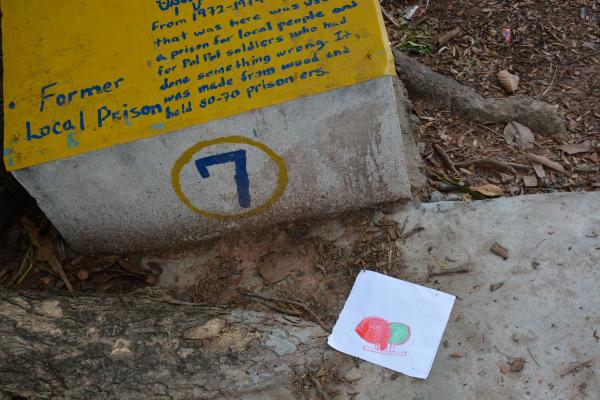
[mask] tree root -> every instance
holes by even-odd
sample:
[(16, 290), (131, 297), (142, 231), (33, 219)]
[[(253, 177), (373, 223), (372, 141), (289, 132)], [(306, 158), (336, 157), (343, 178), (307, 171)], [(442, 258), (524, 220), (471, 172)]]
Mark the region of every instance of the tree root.
[[(0, 399), (4, 393), (26, 398), (47, 399), (234, 399), (259, 399), (294, 398), (295, 372), (304, 373), (321, 365), (328, 349), (326, 343), (327, 333), (316, 324), (297, 318), (271, 313), (179, 302), (160, 290), (150, 289), (127, 295), (63, 295), (46, 292), (16, 292), (0, 289)], [(344, 357), (332, 351), (327, 357), (336, 366)]]
[(411, 97), (421, 99), (441, 107), (447, 108), (471, 120), (486, 123), (507, 123), (511, 121), (517, 121), (527, 126), (534, 131), (541, 134), (567, 133), (566, 123), (558, 110), (558, 105), (554, 105), (525, 96), (513, 96), (497, 99), (486, 99), (474, 90), (433, 71), (398, 51), (394, 49), (395, 62), (398, 75), (406, 87)]

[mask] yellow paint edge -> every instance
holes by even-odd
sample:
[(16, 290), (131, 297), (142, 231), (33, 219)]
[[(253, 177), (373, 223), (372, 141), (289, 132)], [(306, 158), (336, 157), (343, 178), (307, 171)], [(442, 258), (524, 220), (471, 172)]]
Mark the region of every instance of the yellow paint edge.
[(376, 13), (381, 33), (381, 37), (384, 44), (387, 62), (384, 71), (382, 75), (397, 76), (395, 65), (395, 61), (391, 47), (391, 43), (388, 36), (386, 28), (382, 10), (379, 1), (374, 0), (373, 2), (376, 10)]

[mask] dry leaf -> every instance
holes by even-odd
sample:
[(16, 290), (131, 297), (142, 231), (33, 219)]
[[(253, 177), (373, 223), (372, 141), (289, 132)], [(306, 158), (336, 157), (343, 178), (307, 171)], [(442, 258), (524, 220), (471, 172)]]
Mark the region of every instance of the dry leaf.
[(39, 232), (39, 228), (31, 221), (25, 217), (21, 217), (20, 220), (26, 233), (35, 247), (40, 247), (40, 244), (38, 238)]
[(495, 197), (500, 196), (504, 194), (504, 189), (496, 185), (491, 184), (487, 184), (482, 186), (472, 187), (470, 189), (476, 192), (478, 192), (486, 196), (491, 197)]
[(21, 217), (20, 220), (26, 233), (30, 239), (31, 242), (35, 248), (35, 252), (34, 256), (35, 260), (40, 261), (48, 261), (54, 254), (54, 248), (53, 243), (51, 239), (46, 237), (39, 237), (39, 228), (31, 221), (25, 217)]
[(586, 94), (583, 90), (576, 88), (572, 88), (564, 92), (574, 96), (580, 95), (584, 95)]
[(496, 242), (491, 246), (490, 251), (497, 255), (501, 257), (505, 260), (508, 259), (509, 253), (508, 249)]
[(526, 126), (515, 121), (511, 121), (505, 126), (504, 133), (504, 138), (507, 143), (511, 145), (514, 141), (520, 148), (528, 148), (532, 147), (535, 139), (533, 132)]
[(528, 176), (523, 176), (523, 181), (525, 186), (528, 187), (537, 187), (538, 183), (537, 179), (535, 175), (526, 175)]
[(498, 73), (497, 77), (500, 84), (504, 90), (508, 93), (514, 93), (517, 89), (519, 84), (520, 78), (516, 75), (512, 74), (506, 70), (503, 70)]
[(56, 256), (52, 256), (47, 261), (49, 265), (50, 265), (54, 272), (58, 274), (70, 292), (74, 292), (74, 290), (63, 268), (61, 263), (58, 260)]
[(117, 261), (122, 268), (127, 271), (133, 274), (140, 275), (142, 276), (147, 274), (139, 267), (134, 265), (123, 259), (118, 259)]
[(544, 168), (541, 164), (534, 162), (532, 162), (532, 165), (534, 169), (537, 176), (541, 179), (542, 179), (546, 177), (546, 174)]
[(53, 279), (54, 278), (50, 275), (46, 275), (40, 279), (41, 283), (45, 286), (49, 286)]
[(588, 141), (583, 143), (577, 144), (569, 144), (561, 146), (560, 147), (561, 150), (570, 155), (589, 152), (592, 150), (591, 145)]
[(460, 27), (456, 27), (451, 30), (447, 32), (443, 35), (439, 37), (438, 42), (439, 46), (442, 46), (449, 42), (449, 41), (455, 37), (460, 34), (461, 30)]
[(47, 238), (38, 238), (37, 242), (37, 246), (35, 252), (35, 257), (34, 257), (36, 261), (47, 261), (54, 255), (54, 251), (53, 244), (51, 240)]

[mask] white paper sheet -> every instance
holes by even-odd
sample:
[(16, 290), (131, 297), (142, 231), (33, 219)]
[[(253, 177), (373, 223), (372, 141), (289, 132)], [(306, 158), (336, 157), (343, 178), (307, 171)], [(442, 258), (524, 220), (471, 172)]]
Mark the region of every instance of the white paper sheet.
[(455, 297), (448, 294), (370, 271), (363, 271), (358, 276), (344, 307), (328, 340), (329, 345), (339, 351), (410, 376), (425, 379), (429, 374), (452, 309)]

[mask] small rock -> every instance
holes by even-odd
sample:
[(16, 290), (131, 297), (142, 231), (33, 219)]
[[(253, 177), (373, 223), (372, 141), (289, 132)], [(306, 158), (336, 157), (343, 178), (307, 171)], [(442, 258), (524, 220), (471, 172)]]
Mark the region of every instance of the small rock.
[(77, 272), (77, 276), (79, 280), (83, 281), (88, 279), (90, 275), (88, 271), (82, 269)]
[(510, 371), (513, 372), (519, 372), (523, 370), (524, 368), (525, 361), (523, 358), (519, 357), (510, 361)]
[(457, 190), (456, 186), (445, 182), (437, 182), (436, 186), (439, 191), (442, 192), (452, 192), (457, 191)]
[(444, 196), (441, 192), (437, 191), (434, 191), (431, 195), (431, 202), (439, 202), (444, 200)]
[(512, 195), (514, 195), (520, 192), (521, 188), (517, 186), (513, 185), (512, 185), (507, 188), (508, 192)]
[(457, 194), (451, 194), (446, 197), (446, 201), (463, 201), (463, 197)]
[(381, 223), (382, 219), (386, 218), (385, 217), (385, 213), (384, 212), (380, 210), (376, 210), (374, 213), (372, 221), (374, 225), (377, 225)]

